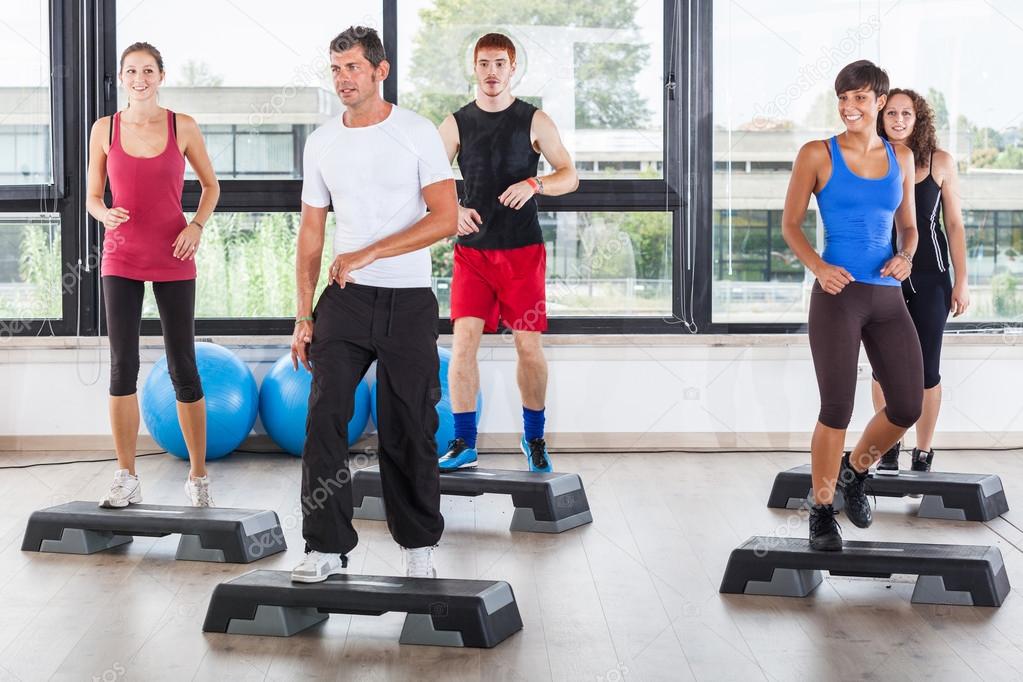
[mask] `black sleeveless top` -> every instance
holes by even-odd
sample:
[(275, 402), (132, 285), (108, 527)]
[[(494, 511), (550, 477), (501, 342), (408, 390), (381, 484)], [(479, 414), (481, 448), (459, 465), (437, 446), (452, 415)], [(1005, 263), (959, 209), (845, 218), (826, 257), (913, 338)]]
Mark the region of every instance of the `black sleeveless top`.
[[(949, 255), (947, 239), (943, 229), (941, 220), (942, 204), (942, 188), (934, 179), (930, 169), (933, 158), (933, 153), (929, 163), (929, 173), (925, 179), (915, 184), (915, 197), (918, 235), (919, 235), (918, 246), (913, 259), (913, 272), (945, 273), (949, 271)], [(897, 252), (897, 232), (893, 224), (892, 239), (893, 254)]]
[(532, 147), (530, 133), (533, 116), (537, 108), (517, 98), (510, 106), (499, 112), (484, 112), (472, 101), (453, 114), (458, 127), (460, 147), (457, 159), (463, 178), (463, 193), (459, 200), (462, 206), (475, 209), (483, 220), (478, 232), (457, 238), (458, 243), (464, 246), (481, 249), (509, 249), (544, 243), (537, 215), (538, 210), (535, 198), (530, 199), (518, 210), (503, 206), (497, 199), (509, 186), (536, 175), (540, 155)]

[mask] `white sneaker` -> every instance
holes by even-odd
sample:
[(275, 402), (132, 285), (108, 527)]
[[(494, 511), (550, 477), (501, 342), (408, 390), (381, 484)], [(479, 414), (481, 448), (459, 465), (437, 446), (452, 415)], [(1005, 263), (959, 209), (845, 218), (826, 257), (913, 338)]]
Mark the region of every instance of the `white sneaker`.
[(136, 504), (142, 502), (142, 498), (140, 482), (138, 477), (129, 473), (127, 469), (120, 469), (115, 472), (114, 479), (108, 492), (99, 502), (99, 506), (105, 508), (123, 508), (132, 503)]
[(329, 554), (316, 551), (308, 551), (304, 558), (291, 572), (291, 582), (314, 583), (325, 581), (330, 575), (343, 573), (343, 569), (346, 567), (347, 561), (342, 559), (338, 554)]
[(186, 480), (185, 487), (186, 496), (193, 507), (215, 507), (210, 491), (210, 485), (208, 475), (198, 478), (194, 478), (190, 477)]
[(419, 548), (403, 548), (403, 552), (406, 569), (406, 576), (417, 578), (436, 578), (436, 568), (433, 566), (432, 555), (434, 547), (421, 547)]

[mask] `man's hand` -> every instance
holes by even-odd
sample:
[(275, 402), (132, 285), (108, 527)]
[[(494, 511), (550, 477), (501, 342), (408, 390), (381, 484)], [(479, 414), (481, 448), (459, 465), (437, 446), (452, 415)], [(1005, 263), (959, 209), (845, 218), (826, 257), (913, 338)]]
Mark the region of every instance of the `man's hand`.
[(536, 190), (533, 185), (526, 181), (521, 181), (510, 186), (499, 196), (499, 200), (502, 205), (518, 210), (531, 198), (536, 194)]
[(458, 236), (465, 236), (479, 231), (479, 227), (482, 223), (482, 218), (475, 209), (458, 206), (458, 215), (457, 232)]
[(313, 322), (308, 320), (304, 320), (296, 323), (291, 346), (291, 355), (294, 368), (297, 372), (299, 360), (307, 370), (311, 371), (308, 355), (308, 351), (312, 340), (313, 332)]
[(328, 285), (335, 282), (342, 288), (349, 282), (355, 282), (356, 280), (350, 276), (352, 272), (366, 267), (374, 261), (375, 257), (366, 249), (337, 255), (330, 267), (328, 274)]

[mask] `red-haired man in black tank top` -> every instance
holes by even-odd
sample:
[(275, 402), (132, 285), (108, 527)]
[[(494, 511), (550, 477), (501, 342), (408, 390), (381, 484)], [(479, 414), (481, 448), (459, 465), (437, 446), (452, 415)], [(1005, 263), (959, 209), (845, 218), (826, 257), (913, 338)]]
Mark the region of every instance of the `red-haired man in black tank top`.
[[(574, 165), (550, 116), (514, 96), (509, 88), (516, 68), (514, 43), (505, 35), (492, 33), (479, 38), (474, 50), (474, 70), (478, 83), (476, 99), (444, 120), (439, 129), (450, 160), (457, 158), (465, 182), (460, 205), (451, 294), (451, 316), (455, 333), (449, 375), (452, 409), (455, 416), (455, 437), (439, 463), (442, 469), (476, 466), (476, 397), (479, 387), (477, 354), (482, 332), (496, 332), (499, 320), (513, 332), (518, 357), (517, 376), (523, 404), (524, 435), (519, 443), (531, 471), (552, 471), (544, 437), (547, 368), (540, 334), (546, 330), (546, 251), (537, 216), (536, 194), (561, 195), (574, 191), (579, 184)], [(555, 172), (543, 177), (535, 176), (540, 153)]]

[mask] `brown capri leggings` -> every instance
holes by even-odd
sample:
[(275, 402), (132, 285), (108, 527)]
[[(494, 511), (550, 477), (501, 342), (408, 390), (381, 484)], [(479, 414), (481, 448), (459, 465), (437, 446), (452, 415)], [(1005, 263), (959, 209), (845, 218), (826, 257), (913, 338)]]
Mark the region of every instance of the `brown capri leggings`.
[(885, 410), (888, 420), (897, 427), (910, 428), (920, 417), (923, 395), (923, 372), (921, 348), (915, 327), (904, 300), (901, 287), (865, 284), (855, 282), (848, 284), (837, 296), (824, 292), (818, 283), (814, 283), (809, 310), (809, 340), (820, 393), (819, 423), (834, 429), (846, 429), (852, 416), (858, 371), (857, 367), (861, 340), (874, 373), (883, 391), (886, 403)]

